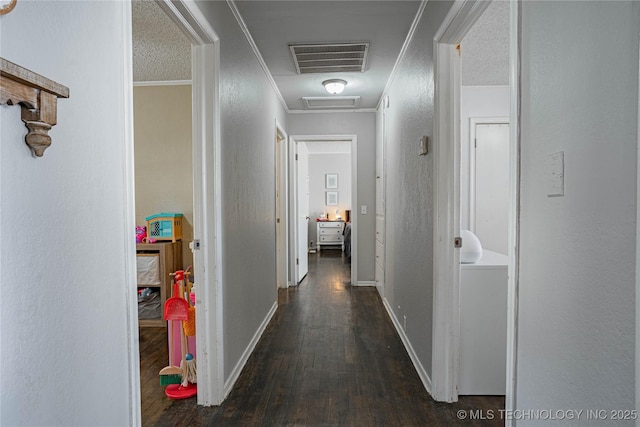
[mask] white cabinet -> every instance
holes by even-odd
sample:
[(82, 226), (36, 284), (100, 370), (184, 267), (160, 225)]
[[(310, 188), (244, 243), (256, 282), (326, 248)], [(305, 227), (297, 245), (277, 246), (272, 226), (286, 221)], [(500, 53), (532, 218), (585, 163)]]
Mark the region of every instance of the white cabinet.
[(459, 366), (459, 395), (504, 395), (506, 387), (506, 348), (507, 326), (507, 256), (484, 249), (482, 260), (472, 264), (461, 264), (460, 285), (460, 343)]
[(344, 251), (344, 237), (343, 235), (344, 221), (319, 221), (317, 224), (317, 250), (320, 251), (322, 246), (333, 245), (340, 245)]

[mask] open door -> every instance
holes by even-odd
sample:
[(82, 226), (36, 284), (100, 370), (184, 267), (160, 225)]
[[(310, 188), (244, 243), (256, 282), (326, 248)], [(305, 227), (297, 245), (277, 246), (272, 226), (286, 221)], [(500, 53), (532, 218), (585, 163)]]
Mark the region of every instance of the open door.
[(198, 385), (197, 404), (202, 406), (219, 405), (224, 399), (224, 388), (222, 324), (222, 298), (221, 243), (220, 236), (222, 232), (221, 195), (221, 145), (218, 126), (220, 121), (219, 102), (220, 49), (218, 36), (193, 1), (182, 0), (164, 0), (156, 2), (191, 40), (192, 76), (192, 167), (194, 203), (193, 227), (195, 240), (190, 243), (194, 260), (194, 276), (197, 281), (197, 305), (202, 308), (196, 310), (196, 357), (198, 368)]
[(304, 142), (296, 142), (297, 182), (297, 212), (296, 221), (297, 231), (296, 254), (296, 285), (308, 274), (308, 233), (309, 211), (309, 154), (307, 146)]
[(275, 151), (275, 172), (276, 224), (276, 283), (278, 288), (288, 288), (288, 282), (287, 243), (288, 235), (288, 221), (287, 206), (288, 202), (287, 197), (287, 136), (283, 129), (276, 120)]

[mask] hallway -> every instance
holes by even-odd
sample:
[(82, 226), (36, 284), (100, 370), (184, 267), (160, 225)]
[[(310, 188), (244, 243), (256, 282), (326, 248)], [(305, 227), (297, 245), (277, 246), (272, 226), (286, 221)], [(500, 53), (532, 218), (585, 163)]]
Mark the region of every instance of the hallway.
[[(221, 407), (198, 408), (194, 399), (175, 401), (166, 399), (156, 373), (167, 363), (163, 329), (141, 328), (140, 337), (143, 426), (198, 426), (211, 425), (236, 426), (331, 425), (372, 426), (376, 425), (399, 426), (503, 425), (498, 410), (504, 408), (504, 399), (500, 397), (461, 397), (457, 404), (435, 403), (423, 387), (375, 289), (371, 287), (350, 287), (350, 270), (340, 251), (326, 250), (309, 257), (309, 273), (299, 286), (280, 290), (278, 310), (263, 335), (231, 393)], [(458, 410), (482, 410), (493, 410), (495, 420), (459, 421), (456, 415)]]

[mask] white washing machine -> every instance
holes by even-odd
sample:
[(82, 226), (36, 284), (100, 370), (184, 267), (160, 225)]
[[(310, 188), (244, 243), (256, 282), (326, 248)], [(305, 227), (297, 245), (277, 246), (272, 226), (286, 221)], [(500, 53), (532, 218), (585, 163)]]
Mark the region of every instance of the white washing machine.
[(459, 380), (458, 395), (504, 395), (506, 388), (506, 348), (507, 326), (507, 284), (508, 256), (484, 249), (482, 258), (478, 262), (471, 264), (461, 264), (460, 281), (460, 329)]

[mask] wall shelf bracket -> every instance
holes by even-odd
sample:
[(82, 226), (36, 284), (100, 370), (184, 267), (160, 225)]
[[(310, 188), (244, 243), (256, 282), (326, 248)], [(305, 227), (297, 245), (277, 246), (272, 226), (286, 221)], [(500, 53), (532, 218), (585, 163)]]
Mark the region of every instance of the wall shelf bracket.
[(0, 57), (0, 105), (20, 105), (22, 109), (21, 119), (29, 130), (25, 138), (27, 144), (37, 157), (41, 157), (46, 149), (51, 145), (51, 138), (48, 132), (57, 122), (57, 98), (69, 98), (69, 88), (4, 59)]

